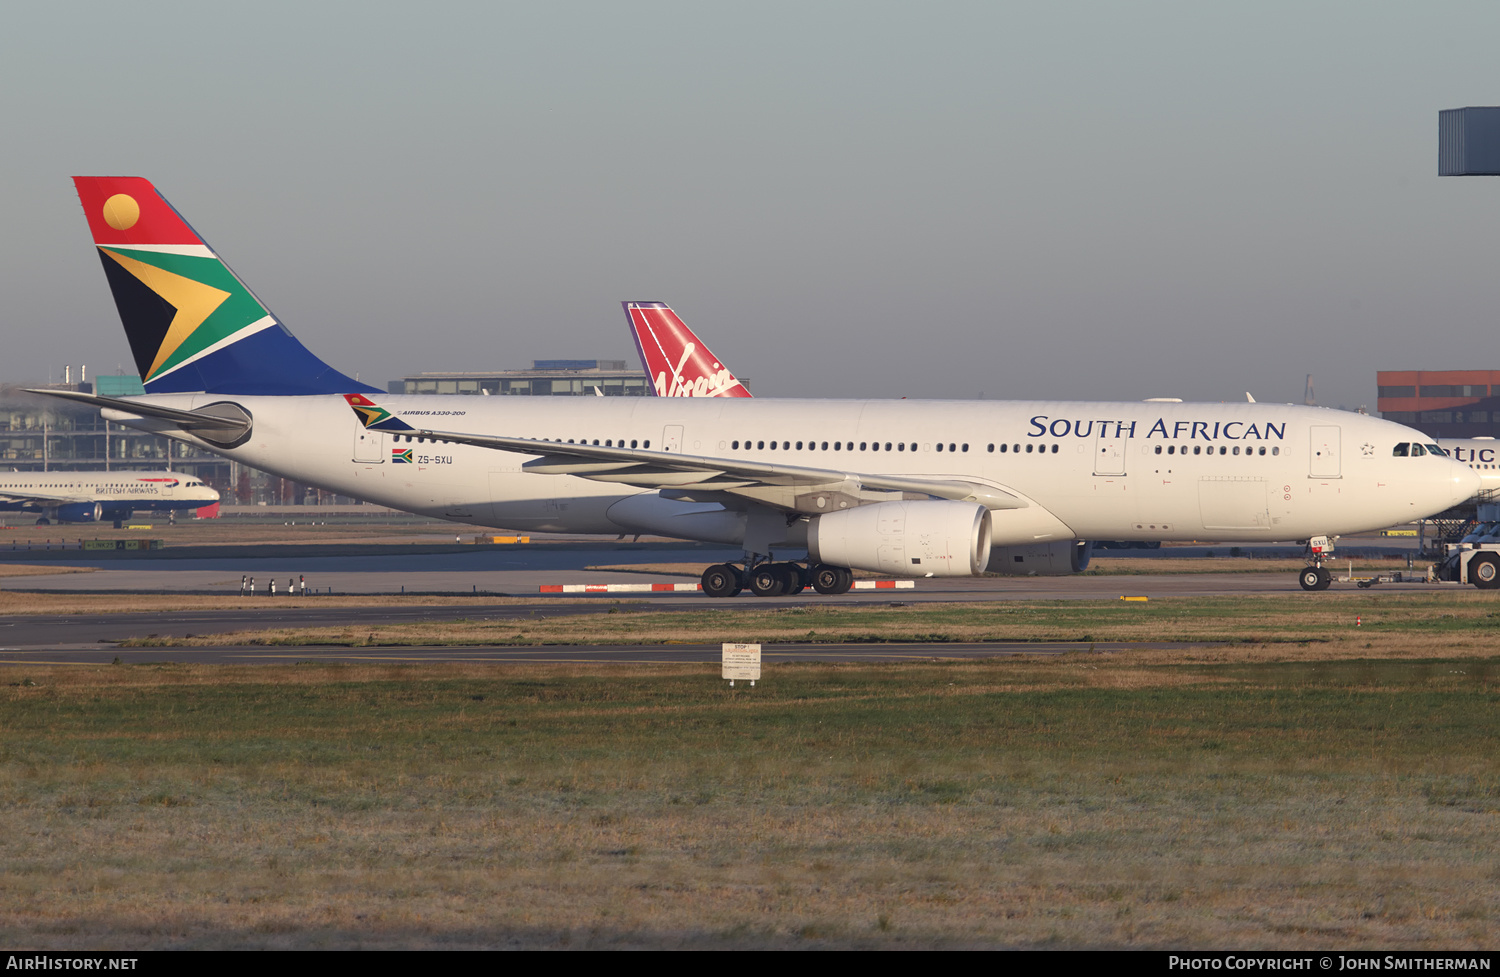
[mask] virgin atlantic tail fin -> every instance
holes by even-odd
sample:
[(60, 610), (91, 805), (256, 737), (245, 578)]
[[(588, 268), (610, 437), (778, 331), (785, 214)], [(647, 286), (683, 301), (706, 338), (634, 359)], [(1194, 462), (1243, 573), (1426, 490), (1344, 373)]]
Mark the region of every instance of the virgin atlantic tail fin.
[(751, 397), (750, 392), (712, 353), (665, 303), (658, 302), (627, 301), (622, 303), (629, 319), (637, 348), (656, 395), (667, 397)]
[(74, 177), (74, 181), (147, 394), (207, 391), (228, 394), (302, 394), (379, 392), (340, 373), (312, 354), (286, 329), (148, 181), (138, 177)]

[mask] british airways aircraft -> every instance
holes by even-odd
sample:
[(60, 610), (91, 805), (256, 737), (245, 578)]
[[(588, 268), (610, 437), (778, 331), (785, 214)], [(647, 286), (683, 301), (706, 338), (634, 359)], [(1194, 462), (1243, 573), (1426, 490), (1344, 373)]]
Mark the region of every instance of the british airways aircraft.
[[(1420, 432), (1381, 419), (1318, 408), (1256, 404), (794, 400), (738, 398), (467, 398), (384, 394), (335, 370), (306, 349), (146, 180), (132, 177), (79, 177), (74, 180), (146, 390), (144, 397), (114, 398), (59, 391), (50, 393), (102, 407), (105, 417), (191, 443), (281, 476), (401, 509), (473, 524), (539, 532), (647, 533), (740, 546), (744, 562), (707, 567), (701, 582), (709, 596), (731, 596), (747, 586), (761, 597), (800, 590), (809, 583), (823, 594), (847, 591), (854, 568), (909, 577), (979, 574), (1020, 547), (1071, 546), (1078, 540), (1305, 540), (1385, 527), (1438, 512), (1478, 491), (1479, 474), (1435, 450), (1414, 455), (1410, 446), (1429, 442)], [(1317, 557), (1298, 577), (1305, 590), (1324, 590), (1331, 578)], [(773, 553), (806, 547), (807, 564), (776, 560)]]
[(117, 527), (139, 510), (170, 512), (205, 508), (219, 502), (219, 493), (195, 477), (176, 472), (152, 471), (79, 472), (0, 472), (0, 511), (22, 511), (38, 514), (36, 525), (47, 525), (53, 522), (94, 522), (112, 519)]

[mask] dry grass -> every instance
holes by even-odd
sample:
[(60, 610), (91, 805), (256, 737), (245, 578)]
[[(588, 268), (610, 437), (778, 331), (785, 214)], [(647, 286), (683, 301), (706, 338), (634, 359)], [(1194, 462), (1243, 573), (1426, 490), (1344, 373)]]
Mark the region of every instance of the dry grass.
[(0, 563), (0, 577), (52, 575), (59, 574), (91, 572), (98, 568), (90, 567), (65, 567), (46, 565), (27, 565)]
[(758, 689), (727, 690), (711, 667), (616, 668), (601, 676), (576, 667), (197, 666), (34, 669), (26, 683), (0, 687), (0, 807), (9, 829), (1, 834), (0, 941), (31, 947), (791, 947), (1068, 946), (1489, 948), (1499, 935), (1497, 661), (1156, 666), (1134, 656), (938, 666), (773, 666)]
[(741, 641), (768, 643), (856, 643), (983, 641), (1150, 641), (1274, 645), (1279, 656), (1304, 657), (1334, 653), (1324, 647), (1330, 640), (1355, 650), (1379, 642), (1380, 654), (1408, 656), (1491, 654), (1497, 646), (1495, 631), (1500, 619), (1490, 594), (1448, 591), (1440, 593), (1340, 593), (1268, 595), (1227, 598), (1168, 598), (1142, 602), (1108, 601), (1061, 601), (925, 603), (891, 606), (841, 606), (833, 604), (786, 608), (758, 604), (752, 608), (660, 611), (625, 603), (598, 614), (339, 627), (266, 629), (182, 638), (134, 639), (133, 646), (331, 645), (335, 646), (617, 644), (693, 644)]

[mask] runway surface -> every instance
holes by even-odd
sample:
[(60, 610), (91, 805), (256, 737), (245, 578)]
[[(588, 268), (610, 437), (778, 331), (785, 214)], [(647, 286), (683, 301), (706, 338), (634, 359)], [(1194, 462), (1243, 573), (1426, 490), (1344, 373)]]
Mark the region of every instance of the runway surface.
[[(304, 577), (310, 592), (346, 595), (420, 593), (539, 596), (540, 585), (573, 584), (697, 583), (695, 578), (682, 575), (584, 569), (589, 566), (646, 563), (682, 563), (701, 566), (734, 558), (734, 553), (697, 550), (641, 554), (602, 549), (565, 551), (533, 558), (517, 553), (497, 554), (493, 552), (401, 556), (235, 560), (220, 559), (114, 560), (104, 563), (50, 560), (48, 566), (98, 566), (90, 573), (8, 577), (0, 581), (0, 588), (20, 591), (118, 593), (215, 593), (239, 597), (242, 577), (255, 577), (257, 599), (274, 600), (266, 592), (272, 579), (283, 593), (289, 582)], [(1298, 589), (1295, 572), (1234, 574), (1208, 572), (1201, 574), (917, 579), (915, 589), (899, 592), (904, 600), (1092, 599), (1132, 592), (1161, 596), (1291, 592)], [(701, 595), (689, 594), (651, 599), (702, 602)], [(746, 591), (737, 601), (757, 600)], [(818, 597), (810, 590), (794, 599)]]
[[(719, 651), (672, 646), (664, 648), (428, 649), (233, 648), (116, 650), (113, 644), (131, 638), (216, 634), (246, 630), (550, 617), (594, 613), (622, 601), (635, 613), (719, 607), (879, 606), (933, 602), (1060, 600), (1116, 600), (1125, 596), (1154, 598), (1302, 594), (1294, 573), (1221, 573), (1095, 576), (918, 579), (913, 590), (856, 592), (829, 598), (809, 589), (794, 597), (757, 598), (747, 592), (733, 599), (712, 600), (696, 593), (538, 594), (540, 585), (571, 583), (680, 583), (690, 578), (656, 573), (586, 570), (588, 566), (677, 563), (703, 565), (735, 557), (732, 551), (701, 547), (634, 549), (605, 542), (598, 546), (344, 557), (117, 559), (93, 564), (101, 568), (88, 573), (4, 578), (4, 590), (64, 593), (223, 594), (227, 606), (221, 609), (113, 614), (97, 613), (0, 617), (0, 662), (145, 660), (263, 661), (308, 660), (535, 661), (700, 660)], [(266, 593), (266, 582), (273, 577), (280, 583), (305, 574), (311, 590), (344, 594), (478, 594), (481, 600), (461, 606), (295, 607)], [(995, 644), (963, 645), (847, 646), (836, 652), (820, 645), (818, 653), (864, 659), (1015, 654), (1018, 650)], [(1383, 585), (1366, 593), (1433, 592), (1430, 585)], [(257, 596), (240, 598), (241, 576), (257, 577)], [(527, 598), (519, 603), (485, 603), (482, 596), (511, 595)], [(50, 566), (89, 562), (49, 560)]]

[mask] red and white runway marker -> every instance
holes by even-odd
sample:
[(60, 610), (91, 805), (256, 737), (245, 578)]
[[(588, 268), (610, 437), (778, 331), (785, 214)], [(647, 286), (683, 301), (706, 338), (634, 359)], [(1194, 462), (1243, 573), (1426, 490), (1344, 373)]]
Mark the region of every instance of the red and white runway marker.
[(651, 592), (695, 592), (701, 590), (701, 585), (696, 583), (633, 583), (629, 584), (584, 584), (540, 585), (540, 593), (628, 593)]
[[(539, 593), (635, 593), (658, 592), (701, 592), (701, 585), (696, 583), (630, 583), (626, 584), (574, 584), (540, 585)], [(865, 590), (874, 589), (914, 589), (915, 580), (860, 580), (854, 582), (853, 589)]]

